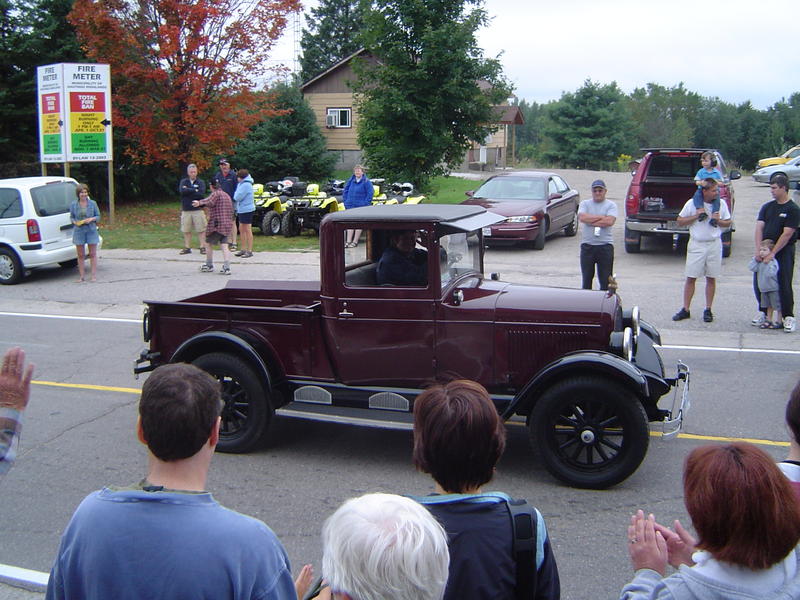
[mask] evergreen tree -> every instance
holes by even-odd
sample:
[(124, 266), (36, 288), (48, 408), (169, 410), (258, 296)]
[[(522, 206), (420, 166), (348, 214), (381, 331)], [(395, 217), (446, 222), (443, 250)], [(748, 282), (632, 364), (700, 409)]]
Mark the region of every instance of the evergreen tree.
[(357, 60), (355, 67), (358, 78), (355, 87), (359, 100), (358, 140), (371, 170), (391, 180), (411, 181), (423, 188), (432, 176), (443, 173), (461, 162), (472, 140), (484, 140), (493, 128), (491, 124), (497, 118), (492, 107), (506, 99), (510, 90), (497, 59), (484, 59), (475, 37), (475, 31), (486, 23), (487, 17), (480, 0), (376, 0), (365, 18), (364, 36), (366, 47), (378, 60), (373, 63)]
[(694, 132), (690, 124), (697, 112), (701, 96), (685, 89), (682, 83), (669, 89), (656, 83), (648, 83), (646, 88), (636, 88), (628, 98), (628, 106), (632, 117), (636, 124), (635, 130), (637, 147), (692, 147)]
[(587, 80), (575, 93), (564, 93), (558, 102), (550, 105), (545, 133), (553, 145), (545, 153), (544, 158), (567, 167), (591, 168), (596, 169), (611, 168), (620, 154), (633, 154), (635, 142), (632, 132), (635, 124), (630, 115), (622, 93), (615, 82), (604, 85)]
[(326, 150), (325, 140), (316, 122), (314, 112), (296, 87), (281, 85), (274, 89), (274, 104), (277, 109), (287, 111), (283, 115), (270, 118), (255, 125), (244, 139), (235, 148), (236, 166), (248, 169), (256, 181), (263, 182), (294, 175), (310, 181), (326, 179), (331, 176), (336, 159), (334, 154)]
[(312, 8), (306, 16), (307, 28), (303, 28), (301, 41), (302, 55), (300, 60), (302, 81), (306, 82), (361, 48), (360, 35), (364, 13), (368, 8), (368, 3), (364, 0), (322, 0), (316, 8)]

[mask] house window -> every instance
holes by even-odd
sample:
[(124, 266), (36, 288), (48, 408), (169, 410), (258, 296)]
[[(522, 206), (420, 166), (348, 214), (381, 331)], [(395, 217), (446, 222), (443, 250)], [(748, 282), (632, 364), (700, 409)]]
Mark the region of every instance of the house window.
[(351, 108), (328, 108), (326, 115), (326, 127), (331, 128), (347, 128), (351, 127)]

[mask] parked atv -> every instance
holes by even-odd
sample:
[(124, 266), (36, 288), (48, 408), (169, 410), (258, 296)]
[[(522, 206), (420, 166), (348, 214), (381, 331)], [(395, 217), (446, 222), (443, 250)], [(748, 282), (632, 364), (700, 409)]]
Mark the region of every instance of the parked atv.
[[(330, 196), (325, 192), (320, 192), (318, 184), (308, 184), (296, 182), (291, 187), (291, 196), (286, 198), (285, 209), (281, 222), (281, 233), (287, 237), (298, 236), (303, 229), (312, 229), (318, 233), (323, 218), (327, 215), (344, 209), (335, 196)], [(300, 194), (294, 195), (301, 190)]]
[(285, 197), (281, 195), (284, 186), (282, 181), (273, 181), (266, 184), (253, 184), (255, 206), (254, 221), (264, 235), (278, 235), (281, 231), (281, 218), (285, 211)]
[(425, 196), (421, 194), (414, 195), (414, 185), (408, 182), (402, 183), (396, 182), (390, 185), (389, 197), (398, 201), (396, 203), (419, 204), (423, 202), (425, 198)]

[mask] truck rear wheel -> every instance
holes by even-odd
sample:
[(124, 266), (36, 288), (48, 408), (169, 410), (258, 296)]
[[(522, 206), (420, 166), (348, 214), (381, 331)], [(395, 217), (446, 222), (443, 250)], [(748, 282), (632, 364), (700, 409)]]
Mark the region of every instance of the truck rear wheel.
[(632, 231), (626, 227), (624, 231), (624, 235), (625, 249), (627, 253), (641, 253), (641, 233), (636, 231)]
[(223, 404), (219, 441), (217, 451), (233, 453), (245, 453), (257, 448), (265, 436), (272, 418), (273, 412), (262, 384), (247, 364), (237, 357), (226, 353), (211, 353), (199, 357), (193, 361), (194, 365), (210, 374), (221, 382)]
[(264, 235), (276, 235), (281, 233), (281, 217), (276, 211), (272, 210), (266, 212), (261, 222), (261, 230)]
[(531, 415), (529, 426), (532, 444), (549, 472), (557, 478), (577, 488), (602, 489), (615, 485), (630, 476), (638, 467), (646, 455), (649, 442), (649, 427), (646, 412), (636, 396), (626, 388), (601, 377), (583, 376), (560, 381), (545, 391), (536, 404)]
[(721, 234), (722, 248), (722, 255), (725, 259), (730, 256), (732, 251), (732, 231), (728, 231)]

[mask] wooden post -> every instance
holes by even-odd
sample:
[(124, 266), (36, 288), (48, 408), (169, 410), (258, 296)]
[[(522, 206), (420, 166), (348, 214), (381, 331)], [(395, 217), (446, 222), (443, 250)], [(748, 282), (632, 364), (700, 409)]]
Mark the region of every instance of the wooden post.
[(115, 193), (113, 175), (113, 161), (107, 161), (108, 175), (109, 204), (109, 226), (113, 226), (114, 222), (115, 214)]
[(516, 156), (515, 136), (516, 130), (516, 125), (512, 123), (511, 127), (512, 141), (512, 155), (511, 159), (512, 167), (516, 166), (517, 161)]

